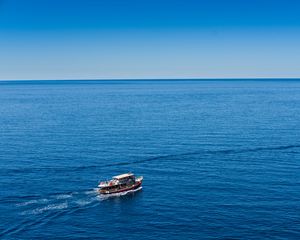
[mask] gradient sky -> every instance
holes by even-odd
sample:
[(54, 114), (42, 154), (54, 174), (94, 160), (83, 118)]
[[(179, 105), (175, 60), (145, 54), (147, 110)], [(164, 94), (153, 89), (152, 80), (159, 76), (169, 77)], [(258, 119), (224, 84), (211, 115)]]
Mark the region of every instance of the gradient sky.
[(300, 0), (200, 0), (196, 1), (188, 0), (65, 0), (0, 0), (0, 80), (17, 79), (85, 79), (140, 78), (261, 78), (268, 77), (287, 78), (300, 77)]

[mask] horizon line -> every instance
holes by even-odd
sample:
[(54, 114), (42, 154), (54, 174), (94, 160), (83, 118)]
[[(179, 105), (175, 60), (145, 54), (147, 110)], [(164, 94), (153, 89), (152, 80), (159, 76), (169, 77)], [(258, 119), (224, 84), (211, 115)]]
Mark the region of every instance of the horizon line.
[(300, 76), (298, 77), (236, 77), (228, 78), (230, 77), (220, 78), (190, 78), (77, 78), (79, 79), (75, 78), (49, 79), (0, 79), (0, 82), (7, 82), (26, 81), (126, 81), (130, 80), (135, 81), (159, 81), (161, 80), (166, 81), (191, 80), (195, 81), (208, 80), (300, 80)]

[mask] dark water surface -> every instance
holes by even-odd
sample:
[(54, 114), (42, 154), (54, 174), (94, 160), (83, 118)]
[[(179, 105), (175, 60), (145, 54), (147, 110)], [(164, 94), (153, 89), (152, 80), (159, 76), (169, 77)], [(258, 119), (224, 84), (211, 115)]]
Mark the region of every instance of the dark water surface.
[[(277, 80), (259, 81), (175, 81), (53, 82), (0, 82), (0, 236), (4, 239), (74, 239), (78, 238), (111, 239), (300, 239), (300, 81)], [(98, 181), (129, 170), (144, 177), (143, 189), (123, 196), (105, 198), (98, 196), (95, 190)]]

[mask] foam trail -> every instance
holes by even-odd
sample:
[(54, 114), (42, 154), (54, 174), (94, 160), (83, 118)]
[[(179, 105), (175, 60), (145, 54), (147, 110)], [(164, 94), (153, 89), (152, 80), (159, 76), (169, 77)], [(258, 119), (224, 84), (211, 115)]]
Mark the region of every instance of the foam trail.
[(90, 190), (83, 192), (87, 195), (94, 195), (98, 194), (98, 188), (94, 188), (91, 190)]
[(73, 196), (72, 192), (71, 194), (61, 194), (56, 196), (56, 199), (67, 199), (72, 197)]
[[(112, 196), (99, 196), (98, 188), (88, 190), (84, 190), (77, 192), (71, 192), (50, 194), (47, 198), (34, 199), (28, 200), (25, 202), (17, 203), (16, 206), (20, 207), (19, 215), (35, 215), (35, 221), (31, 221), (29, 222), (25, 221), (21, 224), (5, 230), (5, 231), (0, 232), (0, 236), (6, 236), (15, 234), (31, 226), (38, 225), (43, 221), (52, 219), (63, 214), (69, 214), (70, 212), (74, 212), (81, 209), (85, 209), (88, 207), (94, 207), (98, 205), (100, 201), (107, 199), (111, 197), (116, 197), (125, 195), (131, 192), (139, 191), (141, 187), (138, 189), (129, 191), (117, 194), (112, 194)], [(95, 205), (92, 203), (98, 203)]]
[(91, 199), (87, 200), (82, 199), (75, 201), (76, 204), (82, 207), (83, 206), (85, 206), (95, 201), (96, 200)]
[(20, 207), (29, 205), (36, 204), (45, 203), (49, 201), (48, 199), (34, 199), (36, 200), (31, 200), (21, 203), (17, 203), (16, 206)]
[(64, 209), (68, 207), (68, 203), (66, 202), (62, 203), (56, 204), (50, 204), (44, 207), (33, 209), (35, 210), (31, 210), (22, 212), (22, 215), (32, 214), (36, 215), (34, 214), (40, 214), (46, 211), (55, 210), (59, 210)]

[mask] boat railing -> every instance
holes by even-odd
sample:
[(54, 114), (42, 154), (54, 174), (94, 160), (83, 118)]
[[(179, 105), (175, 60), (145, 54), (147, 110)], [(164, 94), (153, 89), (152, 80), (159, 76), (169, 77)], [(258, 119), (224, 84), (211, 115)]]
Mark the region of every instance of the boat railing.
[(111, 180), (107, 181), (103, 181), (99, 183), (99, 187), (103, 187), (116, 185), (118, 182), (115, 180)]

